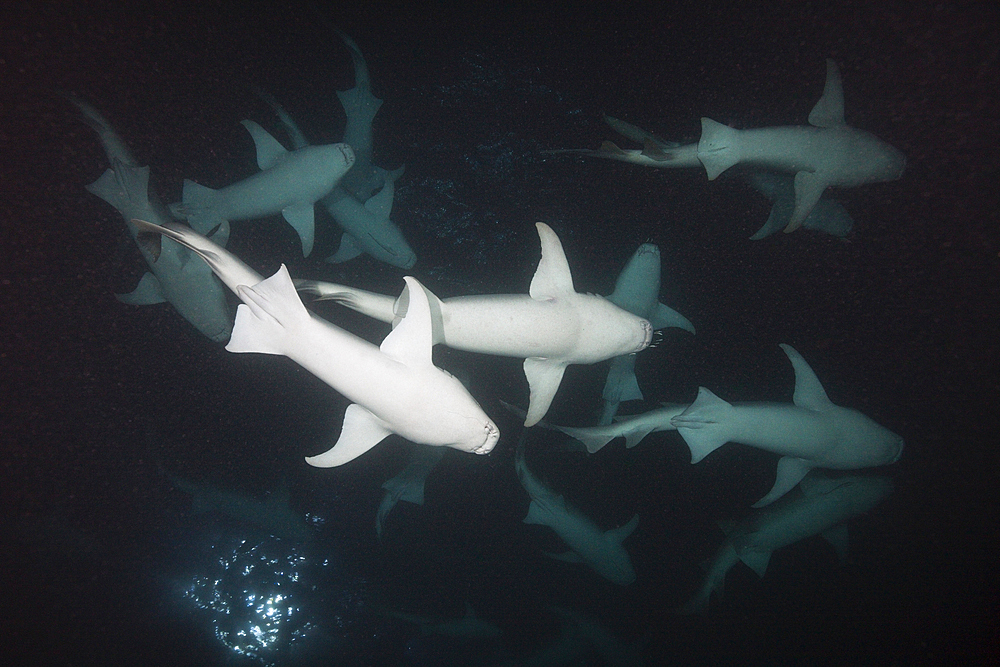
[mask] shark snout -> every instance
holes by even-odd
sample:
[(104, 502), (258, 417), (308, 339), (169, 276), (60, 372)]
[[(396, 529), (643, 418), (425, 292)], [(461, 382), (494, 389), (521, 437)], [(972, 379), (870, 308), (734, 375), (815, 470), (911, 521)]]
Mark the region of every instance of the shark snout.
[(653, 329), (651, 324), (648, 320), (642, 319), (641, 321), (641, 325), (643, 332), (643, 342), (637, 347), (636, 352), (646, 349), (652, 343)]
[(347, 144), (341, 143), (342, 144), (337, 144), (337, 146), (344, 158), (345, 165), (349, 168), (353, 165), (356, 159), (353, 149)]
[(500, 436), (500, 432), (497, 426), (491, 421), (487, 421), (484, 426), (485, 438), (482, 444), (478, 447), (474, 449), (474, 453), (481, 455), (489, 454), (493, 449), (498, 441)]

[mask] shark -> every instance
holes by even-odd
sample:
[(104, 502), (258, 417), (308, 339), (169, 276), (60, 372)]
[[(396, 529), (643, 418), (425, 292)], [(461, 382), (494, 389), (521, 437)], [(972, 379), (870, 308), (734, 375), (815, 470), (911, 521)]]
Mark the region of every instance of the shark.
[(383, 102), (372, 94), (369, 69), (362, 52), (354, 40), (341, 31), (336, 30), (350, 52), (354, 68), (355, 84), (351, 89), (336, 92), (347, 117), (343, 140), (355, 149), (357, 161), (345, 178), (343, 187), (360, 201), (366, 201), (381, 185), (384, 175), (375, 168), (372, 161), (373, 149), (373, 122)]
[(501, 628), (492, 622), (479, 618), (471, 606), (466, 604), (466, 616), (459, 618), (436, 618), (388, 610), (381, 610), (384, 615), (418, 625), (423, 635), (438, 635), (466, 641), (498, 639), (502, 634)]
[(410, 450), (410, 460), (400, 473), (386, 481), (382, 486), (385, 493), (377, 511), (375, 528), (377, 536), (381, 541), (384, 530), (384, 525), (387, 515), (400, 500), (423, 506), (424, 500), (424, 490), (426, 478), (443, 456), (444, 452), (443, 448), (421, 446), (417, 445)]
[(664, 403), (659, 408), (640, 414), (621, 417), (616, 417), (612, 424), (589, 427), (576, 427), (562, 426), (540, 421), (540, 425), (559, 431), (574, 438), (584, 445), (588, 453), (593, 454), (601, 449), (609, 442), (619, 437), (625, 438), (626, 449), (635, 446), (651, 433), (677, 430), (670, 420), (682, 413), (688, 408), (688, 404), (672, 404)]
[[(651, 243), (643, 243), (634, 253), (618, 277), (612, 294), (607, 297), (610, 302), (631, 313), (648, 320), (654, 330), (670, 327), (676, 327), (695, 334), (695, 327), (686, 317), (658, 301), (661, 282), (661, 262), (659, 247)], [(620, 402), (630, 400), (642, 400), (643, 396), (634, 373), (636, 355), (630, 354), (613, 358), (602, 394), (604, 405), (599, 424), (604, 425), (611, 424)]]
[(516, 469), (520, 482), (532, 500), (523, 523), (549, 526), (569, 546), (570, 552), (552, 556), (566, 562), (584, 563), (607, 580), (620, 585), (628, 585), (635, 581), (636, 575), (630, 558), (622, 543), (637, 527), (639, 518), (636, 514), (627, 524), (615, 529), (603, 531), (590, 519), (568, 503), (562, 495), (558, 494), (543, 484), (526, 466), (524, 450), (524, 438), (523, 433), (516, 450)]
[(830, 400), (814, 372), (802, 356), (790, 344), (779, 345), (791, 362), (795, 376), (793, 403), (728, 403), (704, 387), (700, 387), (695, 402), (670, 421), (691, 449), (692, 463), (696, 463), (727, 442), (738, 442), (780, 455), (775, 483), (766, 496), (752, 506), (758, 508), (772, 503), (794, 487), (814, 468), (849, 470), (893, 464), (899, 459), (904, 448), (903, 438), (856, 410), (835, 405)]
[(731, 568), (742, 561), (760, 577), (765, 575), (772, 553), (776, 550), (815, 535), (821, 535), (833, 545), (841, 559), (845, 558), (847, 547), (847, 521), (866, 513), (883, 501), (893, 491), (893, 483), (889, 478), (877, 476), (860, 476), (826, 477), (813, 472), (801, 481), (802, 496), (794, 499), (787, 498), (771, 507), (756, 512), (743, 522), (732, 525), (720, 525), (727, 534), (726, 541), (712, 560), (702, 586), (689, 602), (678, 609), (678, 613), (702, 613), (708, 610), (712, 593), (723, 595), (725, 577)]
[[(324, 260), (330, 263), (342, 263), (365, 253), (376, 259), (400, 268), (409, 269), (416, 263), (417, 257), (398, 226), (390, 219), (395, 191), (395, 182), (403, 173), (404, 167), (389, 171), (371, 165), (370, 126), (367, 135), (351, 128), (358, 123), (352, 120), (350, 109), (365, 108), (364, 104), (348, 106), (348, 131), (344, 139), (354, 150), (356, 162), (345, 178), (357, 173), (371, 173), (370, 186), (362, 186), (366, 199), (362, 200), (340, 183), (321, 199), (321, 204), (344, 231), (338, 251)], [(258, 89), (257, 94), (270, 106), (287, 132), (295, 149), (309, 147), (309, 142), (289, 113), (270, 94)], [(367, 166), (358, 167), (358, 160), (367, 159)], [(357, 138), (359, 134), (367, 137), (367, 144)], [(356, 143), (361, 141), (359, 149), (349, 142), (349, 138)]]
[[(132, 305), (148, 305), (168, 302), (189, 322), (210, 340), (221, 343), (230, 337), (232, 317), (223, 287), (205, 264), (186, 248), (172, 241), (166, 241), (155, 258), (139, 244), (140, 251), (149, 268), (132, 293), (115, 296), (119, 301)], [(87, 190), (110, 204), (123, 216), (130, 234), (136, 240), (140, 230), (130, 222), (134, 217), (165, 223), (170, 215), (149, 188), (149, 167), (139, 165), (127, 145), (102, 115), (90, 104), (72, 96), (69, 100), (79, 108), (86, 123), (96, 131), (111, 165)]]
[(490, 453), (501, 435), (498, 429), (458, 379), (432, 364), (432, 316), (423, 288), (414, 277), (404, 277), (410, 310), (378, 347), (310, 313), (302, 303), (284, 264), (269, 279), (264, 279), (235, 256), (191, 229), (173, 222), (160, 227), (147, 221), (135, 220), (141, 231), (147, 233), (142, 241), (153, 249), (162, 234), (184, 245), (199, 255), (241, 300), (230, 341), (226, 347), (229, 352), (274, 354), (288, 357), (350, 400), (339, 439), (328, 451), (305, 459), (308, 464), (318, 467), (339, 466), (354, 460), (393, 432), (417, 444), (445, 446), (482, 455)]
[(218, 228), (214, 235), (222, 242), (229, 237), (229, 221), (257, 218), (280, 213), (300, 237), (304, 257), (312, 253), (315, 231), (314, 204), (330, 192), (354, 164), (355, 158), (352, 148), (346, 143), (309, 146), (289, 152), (271, 135), (255, 122), (245, 119), (242, 123), (254, 139), (260, 172), (216, 191), (189, 180), (184, 180), (182, 202), (171, 205), (171, 213), (178, 218), (186, 219), (197, 232)]
[[(795, 208), (795, 198), (794, 179), (787, 175), (764, 171), (755, 171), (748, 175), (748, 180), (752, 187), (773, 202), (769, 217), (763, 226), (749, 238), (752, 240), (761, 240), (786, 227), (790, 221)], [(853, 219), (841, 203), (824, 195), (816, 204), (802, 223), (802, 228), (826, 233), (839, 238), (847, 236), (853, 226)]]
[(263, 501), (248, 494), (222, 489), (173, 476), (168, 476), (175, 487), (192, 497), (192, 510), (196, 513), (217, 513), (263, 529), (272, 535), (298, 542), (309, 542), (313, 537), (313, 533), (302, 514), (292, 509), (287, 489), (271, 493)]
[[(429, 291), (425, 292), (434, 318), (434, 342), (470, 352), (525, 358), (523, 366), (531, 394), (524, 426), (535, 425), (547, 412), (568, 365), (596, 363), (619, 355), (639, 352), (650, 345), (653, 330), (649, 321), (625, 311), (603, 297), (575, 292), (569, 266), (558, 237), (547, 224), (539, 222), (536, 227), (541, 242), (542, 256), (533, 278), (527, 295), (512, 294), (463, 296), (441, 299)], [(335, 302), (385, 322), (392, 322), (406, 312), (405, 293), (398, 299), (337, 284), (314, 281), (299, 281), (298, 289)]]
[(788, 126), (738, 130), (705, 117), (701, 118), (701, 138), (696, 144), (673, 145), (628, 124), (617, 121), (611, 126), (628, 138), (641, 140), (645, 147), (640, 150), (625, 150), (608, 141), (596, 150), (562, 150), (548, 153), (573, 153), (619, 160), (650, 167), (669, 168), (703, 167), (710, 181), (737, 164), (794, 175), (794, 207), (783, 231), (792, 232), (801, 227), (828, 187), (852, 187), (864, 184), (899, 180), (905, 171), (906, 159), (902, 152), (870, 133), (847, 125), (844, 118), (844, 96), (840, 71), (833, 59), (826, 59), (827, 73), (823, 93), (809, 115), (807, 126)]

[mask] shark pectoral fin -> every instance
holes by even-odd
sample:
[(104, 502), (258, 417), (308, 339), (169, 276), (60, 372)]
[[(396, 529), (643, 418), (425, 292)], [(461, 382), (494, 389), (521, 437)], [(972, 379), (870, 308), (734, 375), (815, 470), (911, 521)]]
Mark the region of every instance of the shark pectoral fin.
[(549, 359), (530, 357), (525, 359), (523, 366), (529, 386), (529, 404), (524, 424), (527, 428), (537, 424), (548, 410), (555, 394), (558, 389), (566, 367), (564, 363)]
[(344, 233), (341, 238), (341, 242), (337, 252), (323, 260), (327, 263), (339, 263), (347, 261), (361, 255), (363, 251), (354, 237), (348, 233)]
[(283, 345), (288, 329), (297, 327), (311, 319), (299, 297), (283, 263), (276, 273), (253, 287), (239, 286), (238, 295), (244, 303), (239, 306), (231, 338), (226, 347), (227, 351), (237, 353), (252, 352), (270, 354), (284, 354)]
[(720, 398), (704, 387), (700, 387), (696, 401), (681, 413), (670, 420), (670, 424), (677, 430), (691, 450), (692, 464), (697, 463), (713, 451), (729, 441), (728, 431), (720, 424), (719, 419), (724, 412), (732, 409), (732, 405)]
[(532, 500), (529, 506), (527, 514), (523, 521), (523, 523), (535, 525), (549, 525), (551, 521), (549, 512), (547, 512), (537, 501)]
[(620, 388), (621, 394), (619, 398), (619, 402), (631, 400), (643, 400), (643, 395), (638, 385), (637, 378), (633, 368), (629, 368), (622, 374)]
[(811, 212), (829, 185), (828, 181), (821, 175), (815, 172), (799, 171), (794, 178), (795, 196), (795, 207), (787, 226), (783, 232), (788, 233), (798, 229)]
[(577, 564), (584, 563), (583, 559), (580, 555), (573, 551), (569, 551), (559, 554), (548, 552), (541, 552), (546, 556), (553, 559), (569, 563), (575, 563)]
[(755, 508), (760, 508), (768, 505), (780, 498), (797, 485), (812, 468), (812, 464), (804, 459), (786, 456), (778, 460), (775, 484), (767, 495), (751, 506)]
[(707, 118), (702, 117), (702, 134), (698, 145), (697, 154), (699, 160), (705, 168), (709, 180), (713, 180), (729, 168), (739, 163), (742, 158), (738, 149), (737, 130)]
[(820, 99), (809, 114), (808, 121), (811, 126), (827, 128), (844, 125), (844, 101), (841, 77), (838, 66), (832, 59), (826, 59), (827, 75), (824, 90)]
[(142, 277), (137, 287), (131, 292), (127, 294), (116, 294), (116, 299), (121, 302), (131, 305), (149, 305), (163, 303), (167, 301), (163, 293), (162, 287), (159, 280), (151, 272), (146, 272)]
[(350, 404), (346, 410), (342, 431), (335, 445), (325, 452), (316, 456), (304, 458), (308, 465), (325, 468), (338, 466), (349, 462), (368, 451), (392, 433), (379, 418), (358, 404)]
[(685, 317), (676, 311), (661, 303), (658, 303), (655, 308), (650, 318), (651, 325), (654, 330), (671, 327), (679, 328), (694, 334), (696, 333), (694, 325)]
[(787, 224), (791, 217), (791, 209), (788, 202), (784, 201), (775, 201), (770, 211), (768, 219), (761, 228), (750, 237), (750, 240), (761, 240), (770, 236), (787, 226)]
[(282, 214), (285, 219), (295, 230), (299, 236), (301, 241), (304, 257), (308, 257), (311, 253), (314, 242), (315, 226), (314, 217), (315, 215), (314, 206), (311, 202), (305, 205), (289, 206), (282, 210)]
[(766, 572), (772, 552), (768, 550), (758, 551), (745, 550), (739, 553), (740, 560), (741, 560), (760, 577), (764, 576)]
[(605, 532), (605, 536), (610, 540), (619, 544), (625, 540), (636, 528), (639, 522), (639, 517), (636, 513), (628, 523), (618, 528), (612, 529)]
[[(430, 313), (432, 332), (432, 345), (445, 342), (441, 300), (427, 288), (417, 281), (413, 281), (423, 292)], [(410, 285), (407, 284), (393, 303), (392, 308), (393, 317), (392, 322), (394, 328), (406, 315), (410, 306)]]
[(815, 373), (801, 355), (791, 346), (783, 343), (778, 345), (784, 352), (792, 364), (795, 377), (795, 386), (793, 394), (793, 402), (796, 406), (812, 410), (821, 411), (834, 407)]
[(846, 524), (841, 524), (822, 532), (821, 536), (833, 546), (841, 563), (846, 562), (848, 554), (848, 530)]
[(263, 171), (274, 166), (289, 153), (275, 138), (258, 124), (250, 120), (244, 120), (240, 123), (247, 129), (254, 141), (256, 147), (258, 167)]
[(545, 300), (574, 293), (572, 275), (559, 238), (551, 228), (544, 223), (538, 222), (536, 226), (541, 242), (541, 257), (529, 289), (529, 295), (534, 299)]
[(626, 449), (631, 449), (641, 442), (647, 435), (656, 429), (653, 427), (645, 427), (645, 428), (631, 432), (625, 435), (626, 445)]

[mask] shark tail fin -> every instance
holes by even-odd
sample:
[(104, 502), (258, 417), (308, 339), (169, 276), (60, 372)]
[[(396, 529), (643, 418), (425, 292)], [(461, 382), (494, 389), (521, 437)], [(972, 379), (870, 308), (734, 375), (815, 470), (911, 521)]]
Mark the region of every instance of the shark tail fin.
[(702, 134), (698, 146), (698, 157), (706, 170), (709, 180), (713, 180), (729, 168), (739, 163), (742, 157), (738, 148), (738, 141), (737, 130), (707, 118), (702, 118)]
[(719, 417), (732, 408), (730, 404), (716, 396), (706, 388), (701, 387), (696, 400), (683, 412), (670, 420), (670, 424), (676, 428), (691, 450), (692, 463), (697, 463), (730, 440), (727, 430), (720, 424), (724, 421)]
[(309, 320), (310, 316), (299, 298), (286, 268), (284, 263), (273, 276), (251, 287), (240, 285), (237, 292), (244, 303), (239, 306), (230, 341), (226, 347), (227, 351), (238, 353), (254, 352), (269, 354), (284, 354), (284, 342), (289, 330)]

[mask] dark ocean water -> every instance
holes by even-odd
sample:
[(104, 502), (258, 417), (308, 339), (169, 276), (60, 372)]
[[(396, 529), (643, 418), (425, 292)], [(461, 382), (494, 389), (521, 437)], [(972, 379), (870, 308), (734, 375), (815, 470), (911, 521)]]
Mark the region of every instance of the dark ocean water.
[[(1000, 81), (998, 11), (930, 3), (822, 4), (683, 3), (660, 11), (586, 4), (573, 10), (466, 9), (373, 3), (323, 6), (209, 1), (182, 10), (158, 1), (137, 9), (108, 3), (17, 5), (0, 10), (0, 176), (3, 190), (0, 253), (0, 575), (4, 665), (295, 665), (491, 665), (529, 656), (560, 633), (552, 604), (581, 611), (640, 651), (647, 665), (863, 665), (984, 664), (1000, 640), (996, 562), (997, 528), (1000, 247), (995, 92)], [(743, 517), (773, 482), (774, 456), (730, 444), (694, 467), (676, 433), (654, 434), (630, 451), (619, 440), (590, 458), (558, 451), (561, 436), (535, 430), (528, 435), (531, 466), (605, 529), (640, 515), (639, 529), (625, 542), (639, 579), (626, 588), (540, 553), (563, 549), (551, 530), (522, 524), (529, 502), (514, 473), (514, 446), (522, 428), (499, 402), (527, 403), (520, 361), (437, 349), (434, 361), (464, 380), (504, 435), (488, 458), (449, 452), (428, 479), (425, 505), (400, 504), (391, 512), (381, 544), (373, 528), (383, 482), (405, 465), (407, 448), (395, 435), (345, 467), (320, 471), (303, 463), (338, 434), (346, 400), (287, 359), (225, 353), (166, 306), (129, 308), (112, 295), (132, 290), (145, 268), (117, 213), (84, 190), (108, 165), (94, 134), (55, 91), (71, 91), (97, 105), (152, 173), (151, 185), (165, 201), (177, 201), (184, 177), (216, 188), (255, 172), (254, 146), (238, 122), (249, 117), (286, 139), (252, 85), (274, 93), (315, 143), (339, 141), (345, 119), (334, 92), (352, 86), (351, 57), (327, 22), (351, 34), (366, 55), (381, 109), (375, 121), (375, 163), (408, 168), (398, 184), (393, 215), (420, 259), (411, 272), (441, 296), (526, 291), (540, 254), (533, 222), (546, 221), (561, 237), (578, 291), (607, 294), (637, 245), (655, 241), (663, 256), (662, 300), (695, 322), (697, 337), (673, 329), (638, 361), (637, 373), (648, 402), (623, 405), (623, 414), (693, 399), (700, 384), (729, 400), (790, 401), (794, 378), (778, 343), (793, 344), (810, 363), (834, 402), (859, 409), (906, 438), (905, 456), (889, 469), (896, 493), (851, 526), (851, 559), (845, 564), (817, 537), (776, 552), (763, 580), (742, 566), (732, 569), (723, 599), (703, 618), (671, 615), (701, 584), (700, 564), (723, 542), (717, 519)], [(848, 123), (874, 133), (908, 155), (904, 179), (839, 193), (856, 224), (846, 240), (803, 231), (751, 242), (770, 205), (734, 174), (709, 182), (702, 170), (655, 170), (614, 162), (542, 155), (544, 149), (595, 146), (614, 135), (601, 118), (605, 112), (677, 141), (695, 141), (702, 115), (740, 128), (803, 123), (822, 91), (826, 57), (842, 67)], [(278, 218), (234, 224), (230, 250), (264, 275), (286, 262), (293, 275), (397, 293), (404, 272), (363, 257), (336, 267), (320, 261), (337, 248), (333, 222), (319, 216), (316, 253), (303, 260), (295, 233)], [(316, 537), (304, 545), (218, 516), (197, 514), (171, 475), (264, 498), (285, 493)], [(555, 423), (593, 424), (606, 366), (570, 367), (548, 417)], [(503, 639), (461, 645), (432, 636), (382, 610), (458, 619), (468, 607), (503, 629)], [(387, 329), (321, 303), (316, 312), (372, 341)], [(594, 653), (571, 664), (606, 664)]]

